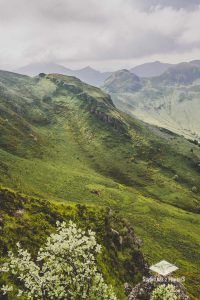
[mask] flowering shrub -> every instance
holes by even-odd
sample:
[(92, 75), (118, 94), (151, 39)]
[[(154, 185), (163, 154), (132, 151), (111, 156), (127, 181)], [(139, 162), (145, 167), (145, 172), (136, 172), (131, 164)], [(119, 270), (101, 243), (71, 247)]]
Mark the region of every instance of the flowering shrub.
[(176, 295), (176, 290), (174, 286), (170, 284), (166, 286), (165, 285), (161, 285), (156, 288), (153, 292), (151, 298), (151, 300), (176, 300), (178, 299)]
[[(19, 243), (17, 245), (17, 256), (9, 251), (9, 257), (7, 262), (3, 264), (1, 271), (10, 273), (15, 279), (20, 280), (22, 288), (18, 290), (18, 297), (24, 296), (30, 299), (60, 299), (79, 300), (83, 299), (94, 300), (117, 300), (112, 290), (104, 281), (102, 276), (97, 269), (95, 257), (101, 250), (101, 246), (97, 244), (95, 237), (95, 233), (89, 230), (87, 234), (82, 230), (77, 228), (76, 224), (70, 222), (68, 228), (65, 222), (61, 223), (57, 221), (57, 232), (49, 237), (44, 247), (40, 248), (35, 263), (32, 259), (31, 256), (27, 251), (22, 249)], [(1, 289), (4, 295), (13, 291), (13, 286), (4, 285)]]

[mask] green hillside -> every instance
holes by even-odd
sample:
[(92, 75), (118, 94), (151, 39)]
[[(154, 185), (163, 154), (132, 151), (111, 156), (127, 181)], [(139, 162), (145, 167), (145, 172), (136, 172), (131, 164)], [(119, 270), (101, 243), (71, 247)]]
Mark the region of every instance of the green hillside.
[[(177, 264), (180, 268), (179, 274), (185, 276), (187, 286), (191, 294), (198, 297), (200, 292), (200, 277), (198, 271), (200, 267), (200, 238), (199, 234), (200, 224), (200, 187), (199, 176), (200, 148), (171, 132), (148, 126), (122, 113), (115, 108), (110, 97), (100, 90), (85, 84), (75, 78), (54, 74), (48, 75), (42, 74), (34, 78), (0, 71), (0, 184), (34, 197), (38, 197), (60, 203), (68, 202), (93, 205), (94, 209), (107, 206), (115, 210), (123, 217), (127, 218), (143, 241), (142, 248), (149, 263), (156, 262), (160, 259), (166, 259)], [(121, 275), (120, 279), (122, 283), (125, 278)]]
[(112, 74), (105, 82), (103, 88), (106, 91), (111, 95), (114, 103), (119, 109), (147, 123), (162, 127), (174, 132), (180, 135), (184, 135), (188, 139), (196, 140), (200, 141), (200, 128), (199, 115), (200, 103), (199, 99), (200, 95), (200, 66), (198, 62), (185, 63), (181, 63), (170, 67), (160, 76), (149, 78), (139, 78), (137, 77), (129, 71), (125, 70), (118, 71)]
[[(119, 299), (125, 299), (123, 288), (124, 280), (131, 282), (133, 284), (141, 280), (145, 265), (143, 256), (136, 243), (137, 239), (132, 228), (127, 221), (122, 219), (112, 211), (112, 213), (107, 209), (98, 209), (79, 204), (75, 205), (67, 203), (53, 203), (33, 197), (29, 197), (23, 194), (17, 193), (11, 190), (0, 187), (0, 203), (1, 207), (0, 222), (1, 227), (0, 246), (0, 252), (1, 260), (6, 254), (8, 250), (16, 249), (16, 243), (19, 242), (34, 255), (35, 255), (40, 246), (45, 243), (46, 237), (55, 231), (56, 224), (56, 220), (67, 221), (72, 220), (82, 228), (87, 229), (91, 229), (96, 232), (98, 241), (103, 247), (102, 253), (98, 258), (98, 266), (108, 283), (112, 285)], [(5, 277), (0, 274), (0, 284), (5, 283)], [(111, 268), (114, 264), (115, 269)], [(16, 299), (14, 295), (12, 299)]]

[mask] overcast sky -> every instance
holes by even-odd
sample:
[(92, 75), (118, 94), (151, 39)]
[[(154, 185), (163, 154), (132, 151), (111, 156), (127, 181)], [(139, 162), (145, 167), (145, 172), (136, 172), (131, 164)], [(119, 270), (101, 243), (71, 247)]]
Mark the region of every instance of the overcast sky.
[(167, 62), (176, 62), (200, 59), (200, 0), (0, 0), (0, 68), (12, 70), (30, 63), (41, 62), (52, 62), (59, 63), (71, 68), (78, 68), (88, 65), (101, 70), (113, 70), (121, 68), (130, 68), (141, 63), (154, 60), (159, 60)]

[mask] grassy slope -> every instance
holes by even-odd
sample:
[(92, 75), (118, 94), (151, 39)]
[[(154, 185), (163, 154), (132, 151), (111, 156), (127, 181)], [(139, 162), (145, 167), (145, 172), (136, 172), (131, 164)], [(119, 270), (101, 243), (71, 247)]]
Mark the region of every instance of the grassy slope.
[[(133, 229), (126, 221), (121, 219), (118, 215), (111, 213), (106, 209), (97, 209), (92, 206), (79, 205), (75, 205), (67, 203), (60, 204), (54, 202), (50, 202), (33, 197), (29, 197), (23, 194), (17, 193), (9, 189), (0, 187), (0, 203), (1, 207), (0, 218), (1, 223), (0, 232), (0, 262), (6, 254), (8, 250), (12, 250), (16, 248), (16, 242), (20, 241), (24, 248), (28, 249), (34, 256), (41, 245), (45, 243), (47, 236), (55, 230), (55, 224), (56, 220), (65, 221), (73, 220), (79, 226), (85, 229), (93, 229), (97, 234), (97, 240), (103, 247), (101, 255), (98, 256), (98, 265), (108, 283), (113, 285), (119, 299), (125, 299), (123, 291), (124, 280), (132, 282), (138, 282), (141, 278), (144, 267), (144, 261), (143, 256), (135, 243), (135, 237)], [(119, 237), (114, 234), (112, 230), (116, 230), (122, 238), (122, 246), (119, 242)], [(0, 274), (0, 284), (5, 281), (5, 277)], [(8, 299), (16, 299), (14, 296)], [(113, 271), (113, 264), (115, 268)]]
[(114, 73), (111, 77), (106, 80), (103, 88), (110, 93), (115, 104), (119, 109), (148, 123), (163, 127), (182, 135), (189, 139), (195, 139), (199, 140), (200, 133), (199, 118), (199, 94), (200, 88), (199, 81), (200, 67), (185, 63), (175, 66), (164, 73), (161, 76), (143, 79), (140, 80), (141, 88), (139, 89), (131, 89), (134, 85), (130, 81), (133, 75), (129, 72), (126, 73), (126, 77), (122, 76), (118, 77), (118, 72)]
[[(5, 100), (5, 91), (2, 92), (0, 113), (1, 119), (1, 168), (0, 179), (3, 184), (29, 194), (61, 201), (67, 200), (113, 207), (133, 224), (137, 232), (143, 240), (143, 249), (150, 262), (155, 262), (162, 258), (170, 260), (180, 266), (180, 274), (187, 276), (187, 285), (192, 293), (197, 296), (200, 294), (198, 270), (200, 266), (200, 238), (198, 233), (200, 228), (200, 218), (198, 213), (200, 208), (200, 196), (191, 192), (192, 185), (199, 187), (199, 172), (198, 165), (200, 158), (199, 148), (179, 137), (164, 133), (152, 128), (149, 129), (141, 123), (117, 111), (112, 105), (109, 98), (101, 91), (83, 84), (73, 78), (56, 75), (50, 75), (44, 78), (29, 79), (12, 74), (6, 73), (5, 85), (9, 88), (8, 93), (12, 95), (9, 105)], [(101, 111), (111, 118), (110, 124), (106, 122), (96, 111)], [(179, 177), (178, 182), (172, 179), (176, 173)], [(26, 124), (28, 128), (26, 132), (21, 124)], [(4, 112), (8, 110), (12, 117)], [(19, 111), (19, 107), (23, 107), (23, 111)], [(8, 139), (8, 135), (15, 139)]]

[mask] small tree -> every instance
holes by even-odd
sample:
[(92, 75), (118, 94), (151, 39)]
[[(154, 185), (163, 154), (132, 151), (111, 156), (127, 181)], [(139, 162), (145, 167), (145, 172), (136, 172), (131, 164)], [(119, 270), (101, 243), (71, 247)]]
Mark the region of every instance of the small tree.
[[(61, 223), (57, 222), (57, 233), (51, 234), (44, 247), (40, 248), (35, 263), (32, 259), (31, 256), (27, 251), (22, 249), (19, 243), (17, 245), (17, 256), (10, 252), (8, 260), (0, 271), (9, 272), (15, 279), (20, 280), (22, 288), (18, 290), (18, 297), (23, 295), (29, 299), (59, 299), (63, 300), (66, 299), (73, 300), (88, 299), (92, 300), (97, 299), (115, 300), (117, 299), (112, 290), (104, 281), (102, 276), (97, 269), (95, 256), (101, 251), (101, 246), (97, 244), (95, 237), (95, 233), (89, 230), (87, 234), (82, 230), (77, 228), (74, 223), (70, 222), (68, 228), (65, 222)], [(6, 286), (1, 287), (3, 294), (7, 294), (13, 290), (13, 286)]]
[(150, 299), (153, 300), (176, 300), (179, 298), (176, 295), (176, 290), (174, 286), (170, 284), (166, 286), (165, 285), (161, 285), (156, 288), (153, 292)]

